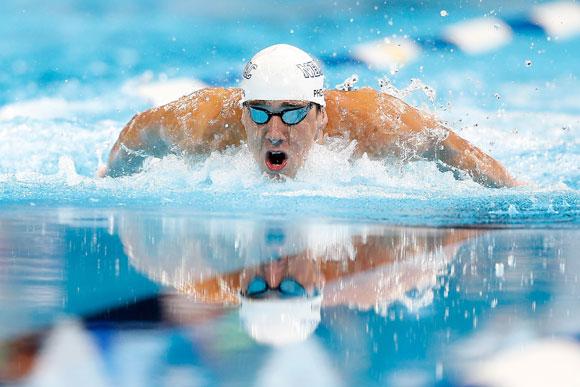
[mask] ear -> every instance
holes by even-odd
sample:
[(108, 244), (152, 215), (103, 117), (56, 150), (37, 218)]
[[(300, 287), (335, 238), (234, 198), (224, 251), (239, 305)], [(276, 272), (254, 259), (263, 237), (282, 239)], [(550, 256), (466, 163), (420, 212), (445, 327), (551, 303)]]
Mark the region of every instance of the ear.
[(322, 140), (324, 132), (325, 127), (326, 128), (328, 121), (328, 117), (326, 111), (324, 107), (320, 107), (317, 113), (317, 130), (315, 138), (315, 141), (318, 142)]

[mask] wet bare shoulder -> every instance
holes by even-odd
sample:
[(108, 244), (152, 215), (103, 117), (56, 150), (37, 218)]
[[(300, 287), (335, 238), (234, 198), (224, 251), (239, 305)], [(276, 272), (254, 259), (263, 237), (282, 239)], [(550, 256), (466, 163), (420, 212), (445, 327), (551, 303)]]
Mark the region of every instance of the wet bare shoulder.
[(241, 88), (204, 88), (183, 97), (166, 105), (151, 110), (151, 114), (155, 114), (160, 117), (158, 121), (164, 128), (164, 137), (167, 142), (174, 144), (178, 151), (186, 153), (210, 152), (214, 150), (219, 150), (231, 145), (238, 145), (243, 139), (245, 132), (241, 124), (241, 109), (239, 104), (242, 94)]

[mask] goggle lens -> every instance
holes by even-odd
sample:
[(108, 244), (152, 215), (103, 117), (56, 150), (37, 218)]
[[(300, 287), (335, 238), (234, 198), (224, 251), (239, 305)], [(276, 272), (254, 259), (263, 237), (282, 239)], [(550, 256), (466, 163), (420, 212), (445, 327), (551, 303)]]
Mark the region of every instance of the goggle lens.
[(303, 120), (306, 116), (310, 109), (310, 105), (298, 109), (290, 110), (282, 112), (281, 118), (283, 122), (289, 125), (293, 125), (297, 124)]
[(306, 291), (304, 287), (299, 283), (295, 280), (291, 278), (286, 278), (280, 282), (279, 287), (280, 292), (284, 295), (290, 297), (306, 297)]
[(268, 113), (264, 110), (258, 109), (253, 107), (249, 107), (251, 119), (257, 124), (263, 124), (267, 123), (270, 117)]
[(266, 281), (261, 277), (255, 277), (249, 283), (246, 291), (246, 295), (250, 297), (266, 292), (268, 288)]

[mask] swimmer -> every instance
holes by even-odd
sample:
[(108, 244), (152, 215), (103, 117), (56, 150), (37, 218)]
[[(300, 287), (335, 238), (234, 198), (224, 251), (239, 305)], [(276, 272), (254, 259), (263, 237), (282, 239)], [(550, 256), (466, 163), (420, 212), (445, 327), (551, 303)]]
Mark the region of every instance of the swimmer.
[(210, 153), (246, 143), (261, 171), (273, 178), (294, 177), (305, 161), (313, 144), (322, 143), (329, 138), (337, 137), (356, 142), (355, 156), (359, 157), (365, 154), (372, 159), (394, 157), (404, 161), (423, 160), (435, 160), (442, 169), (466, 174), (480, 184), (490, 187), (511, 187), (518, 184), (500, 163), (452, 131), (432, 116), (414, 108), (394, 96), (368, 88), (346, 91), (324, 89), (324, 75), (317, 61), (301, 49), (285, 44), (277, 44), (259, 51), (245, 66), (242, 76), (241, 88), (204, 88), (168, 104), (138, 114), (124, 127), (111, 151), (107, 167), (99, 170), (98, 175), (114, 177), (138, 172), (147, 156), (162, 157), (169, 154), (185, 156), (209, 155)]

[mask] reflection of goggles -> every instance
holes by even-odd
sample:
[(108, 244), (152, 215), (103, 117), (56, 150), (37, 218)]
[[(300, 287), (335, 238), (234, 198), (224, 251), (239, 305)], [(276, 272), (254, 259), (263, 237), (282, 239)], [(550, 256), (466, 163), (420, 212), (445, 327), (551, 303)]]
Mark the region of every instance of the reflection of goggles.
[(268, 290), (273, 290), (278, 291), (283, 298), (306, 297), (308, 295), (304, 286), (299, 283), (294, 279), (289, 277), (283, 279), (276, 288), (270, 287), (264, 278), (260, 276), (256, 276), (249, 282), (245, 292), (241, 295), (251, 298), (261, 298), (266, 294)]
[(280, 110), (276, 112), (272, 112), (262, 107), (252, 106), (248, 104), (245, 104), (249, 110), (251, 118), (256, 124), (262, 125), (267, 123), (272, 116), (279, 116), (285, 125), (295, 125), (299, 123), (307, 116), (313, 105), (312, 102), (302, 107), (293, 107)]

